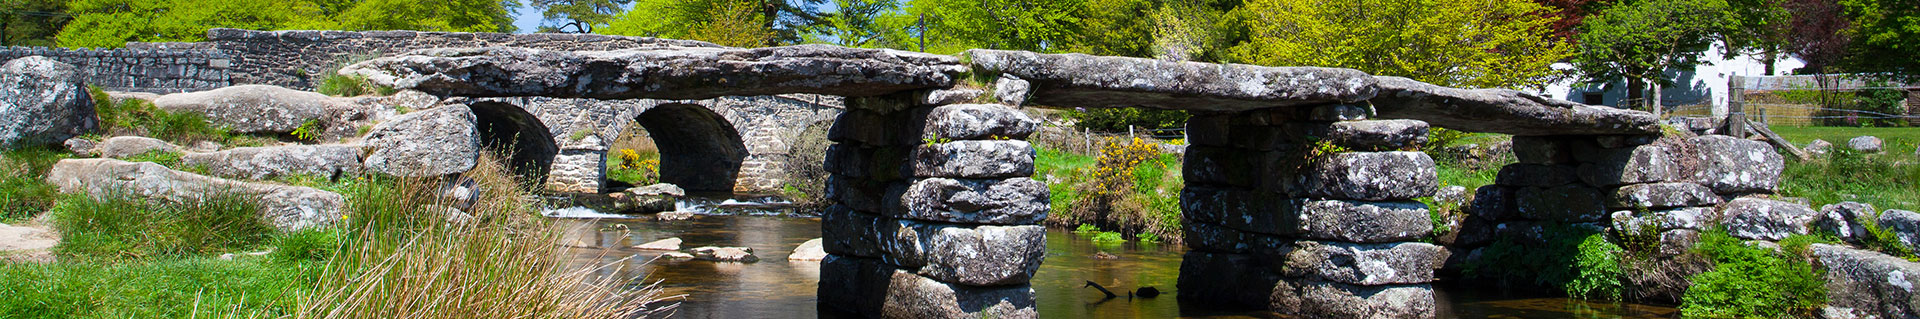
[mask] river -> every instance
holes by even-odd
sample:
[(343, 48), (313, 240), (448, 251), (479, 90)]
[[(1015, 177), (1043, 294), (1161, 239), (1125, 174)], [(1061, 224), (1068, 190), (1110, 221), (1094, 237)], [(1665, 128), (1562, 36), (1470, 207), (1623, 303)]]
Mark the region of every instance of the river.
[[(630, 278), (629, 289), (657, 283), (669, 295), (684, 295), (674, 318), (816, 318), (816, 288), (819, 278), (818, 262), (790, 262), (785, 259), (801, 243), (820, 236), (820, 220), (758, 210), (712, 209), (714, 202), (697, 208), (707, 212), (689, 220), (667, 221), (644, 219), (567, 219), (562, 222), (569, 227), (574, 246), (569, 251), (580, 266), (600, 265), (601, 274)], [(1133, 242), (1116, 245), (1097, 245), (1085, 236), (1059, 230), (1047, 231), (1047, 258), (1032, 282), (1038, 298), (1040, 315), (1046, 318), (1157, 318), (1182, 317), (1233, 318), (1286, 318), (1269, 312), (1221, 311), (1179, 303), (1175, 287), (1184, 246)], [(1670, 307), (1517, 296), (1457, 286), (1444, 282), (1435, 284), (1440, 318), (1676, 318), (1677, 310)], [(703, 246), (749, 246), (762, 261), (755, 263), (727, 263), (656, 258), (666, 252), (631, 249), (630, 246), (671, 237), (681, 238), (685, 249)], [(1120, 291), (1151, 286), (1170, 293), (1157, 298), (1128, 298)], [(1084, 286), (1091, 280), (1124, 295), (1107, 301), (1102, 293)], [(1112, 260), (1090, 258), (1101, 250), (1120, 257)]]

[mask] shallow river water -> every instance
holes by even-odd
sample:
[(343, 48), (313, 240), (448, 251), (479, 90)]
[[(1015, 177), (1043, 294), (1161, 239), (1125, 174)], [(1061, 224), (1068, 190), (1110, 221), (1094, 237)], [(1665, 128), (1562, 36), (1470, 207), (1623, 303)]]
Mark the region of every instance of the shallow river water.
[[(762, 215), (699, 215), (690, 220), (666, 221), (639, 219), (568, 219), (575, 248), (569, 249), (580, 266), (600, 265), (601, 274), (633, 278), (630, 288), (656, 283), (669, 295), (685, 295), (673, 318), (817, 318), (815, 294), (819, 276), (818, 262), (790, 262), (785, 259), (801, 243), (820, 236), (819, 219)], [(1218, 311), (1195, 305), (1181, 305), (1175, 287), (1184, 248), (1177, 245), (1130, 243), (1098, 247), (1090, 239), (1067, 231), (1048, 230), (1047, 257), (1032, 283), (1038, 297), (1040, 315), (1045, 318), (1156, 318), (1179, 317), (1244, 318), (1285, 318), (1268, 312)], [(1564, 298), (1543, 298), (1507, 295), (1452, 286), (1444, 282), (1436, 285), (1441, 318), (1674, 318), (1678, 312), (1674, 308), (1628, 304), (1592, 303)], [(725, 263), (655, 259), (665, 252), (637, 250), (630, 246), (671, 237), (681, 237), (684, 249), (703, 246), (750, 246), (761, 261), (757, 263)], [(1155, 287), (1169, 294), (1153, 299), (1127, 299), (1122, 291), (1144, 286)], [(1104, 295), (1085, 286), (1087, 281), (1097, 282), (1124, 296), (1102, 302)], [(1088, 257), (1103, 250), (1120, 258), (1106, 261)]]

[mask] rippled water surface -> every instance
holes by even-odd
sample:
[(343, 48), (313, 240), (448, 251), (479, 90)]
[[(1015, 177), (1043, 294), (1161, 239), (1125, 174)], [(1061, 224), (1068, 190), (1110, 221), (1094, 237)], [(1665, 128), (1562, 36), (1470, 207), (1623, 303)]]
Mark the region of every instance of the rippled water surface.
[[(567, 219), (576, 248), (569, 250), (581, 266), (599, 265), (601, 273), (637, 279), (629, 284), (635, 287), (657, 282), (669, 295), (686, 295), (675, 318), (807, 318), (817, 316), (815, 295), (820, 273), (817, 262), (790, 262), (785, 260), (796, 246), (820, 235), (819, 219), (770, 215), (700, 215), (690, 220), (668, 221), (637, 219)], [(1155, 318), (1178, 317), (1263, 318), (1283, 317), (1266, 312), (1222, 311), (1179, 303), (1175, 286), (1184, 248), (1176, 245), (1130, 243), (1099, 247), (1085, 237), (1068, 232), (1049, 230), (1047, 240), (1047, 259), (1033, 281), (1042, 318)], [(1437, 293), (1442, 318), (1671, 318), (1678, 312), (1672, 308), (1625, 304), (1591, 303), (1563, 298), (1534, 298), (1506, 295), (1440, 284)], [(636, 250), (627, 247), (670, 237), (683, 238), (683, 250), (703, 246), (750, 246), (761, 261), (757, 263), (724, 263), (654, 259), (665, 252)], [(1123, 292), (1148, 285), (1168, 293), (1157, 298), (1127, 298)], [(1104, 299), (1104, 295), (1086, 286), (1087, 281), (1097, 282), (1122, 296), (1115, 299)], [(1103, 250), (1120, 258), (1108, 260), (1089, 257)]]

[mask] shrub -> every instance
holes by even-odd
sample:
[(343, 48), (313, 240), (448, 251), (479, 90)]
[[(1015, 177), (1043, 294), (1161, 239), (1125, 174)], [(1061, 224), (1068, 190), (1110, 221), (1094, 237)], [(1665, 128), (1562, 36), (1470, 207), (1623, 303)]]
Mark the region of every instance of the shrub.
[(1695, 251), (1710, 258), (1714, 264), (1714, 269), (1689, 278), (1694, 285), (1684, 293), (1681, 308), (1682, 315), (1690, 317), (1751, 318), (1800, 318), (1813, 317), (1814, 312), (1827, 302), (1827, 293), (1823, 274), (1808, 261), (1805, 250), (1813, 240), (1811, 236), (1800, 235), (1781, 241), (1781, 250), (1750, 246), (1744, 241), (1727, 235), (1723, 230), (1703, 232), (1701, 243), (1695, 246)]
[(53, 227), (64, 237), (53, 249), (64, 260), (69, 259), (113, 261), (118, 260), (135, 260), (166, 256), (202, 256), (260, 244), (275, 232), (257, 217), (257, 204), (251, 199), (235, 194), (219, 192), (202, 200), (184, 200), (148, 199), (121, 192), (109, 192), (97, 197), (79, 193), (62, 198), (53, 210)]
[(1492, 284), (1508, 287), (1541, 287), (1564, 291), (1570, 282), (1579, 276), (1581, 270), (1577, 267), (1581, 244), (1599, 232), (1590, 228), (1568, 225), (1555, 224), (1544, 226), (1540, 244), (1526, 244), (1521, 239), (1501, 238), (1483, 249), (1481, 258), (1464, 265), (1463, 274), (1466, 278), (1491, 280)]
[(828, 145), (832, 144), (827, 137), (830, 126), (826, 123), (817, 123), (796, 131), (788, 132), (781, 137), (788, 147), (787, 153), (782, 156), (779, 164), (784, 173), (783, 180), (782, 193), (788, 200), (802, 207), (819, 208), (829, 204), (826, 198), (827, 173), (824, 166)]
[(296, 128), (290, 133), (294, 138), (307, 141), (316, 141), (320, 133), (324, 130), (317, 119), (309, 119)]
[(1621, 261), (1622, 248), (1608, 241), (1605, 234), (1596, 233), (1588, 236), (1578, 245), (1574, 274), (1565, 287), (1566, 294), (1573, 297), (1612, 300), (1620, 300), (1622, 289), (1621, 279), (1624, 274)]
[(654, 184), (659, 182), (659, 154), (650, 152), (644, 153), (631, 149), (619, 149), (614, 157), (610, 158), (609, 168), (607, 174), (609, 179), (615, 180), (641, 186)]
[(1181, 186), (1177, 175), (1179, 164), (1177, 156), (1160, 154), (1156, 145), (1137, 138), (1130, 143), (1108, 143), (1106, 149), (1088, 166), (1073, 170), (1066, 182), (1050, 185), (1050, 189), (1068, 188), (1067, 194), (1054, 194), (1054, 211), (1049, 216), (1048, 224), (1058, 227), (1085, 224), (1134, 236), (1144, 233), (1154, 233), (1158, 238), (1173, 239), (1180, 234), (1181, 214), (1176, 193)]

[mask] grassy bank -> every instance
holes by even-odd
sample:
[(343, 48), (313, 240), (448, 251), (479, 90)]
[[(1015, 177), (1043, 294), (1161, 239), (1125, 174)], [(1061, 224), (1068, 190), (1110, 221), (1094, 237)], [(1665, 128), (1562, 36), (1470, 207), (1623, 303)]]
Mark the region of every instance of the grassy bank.
[[(1796, 145), (1804, 146), (1816, 138), (1836, 144), (1827, 156), (1810, 161), (1788, 160), (1779, 185), (1780, 193), (1787, 196), (1809, 198), (1815, 206), (1850, 201), (1870, 204), (1879, 209), (1920, 210), (1920, 164), (1920, 159), (1911, 153), (1920, 140), (1920, 128), (1793, 127), (1773, 126), (1773, 130), (1783, 138)], [(1868, 154), (1852, 151), (1846, 144), (1848, 139), (1865, 135), (1877, 136), (1883, 140), (1883, 153)]]
[(1159, 153), (1157, 143), (1137, 139), (1128, 143), (1110, 143), (1100, 155), (1075, 154), (1049, 148), (1039, 148), (1036, 160), (1036, 176), (1048, 184), (1052, 206), (1047, 225), (1075, 230), (1108, 242), (1120, 241), (1129, 238), (1149, 242), (1169, 241), (1177, 244), (1182, 238), (1179, 194), (1185, 183), (1180, 174), (1182, 162), (1178, 154)]

